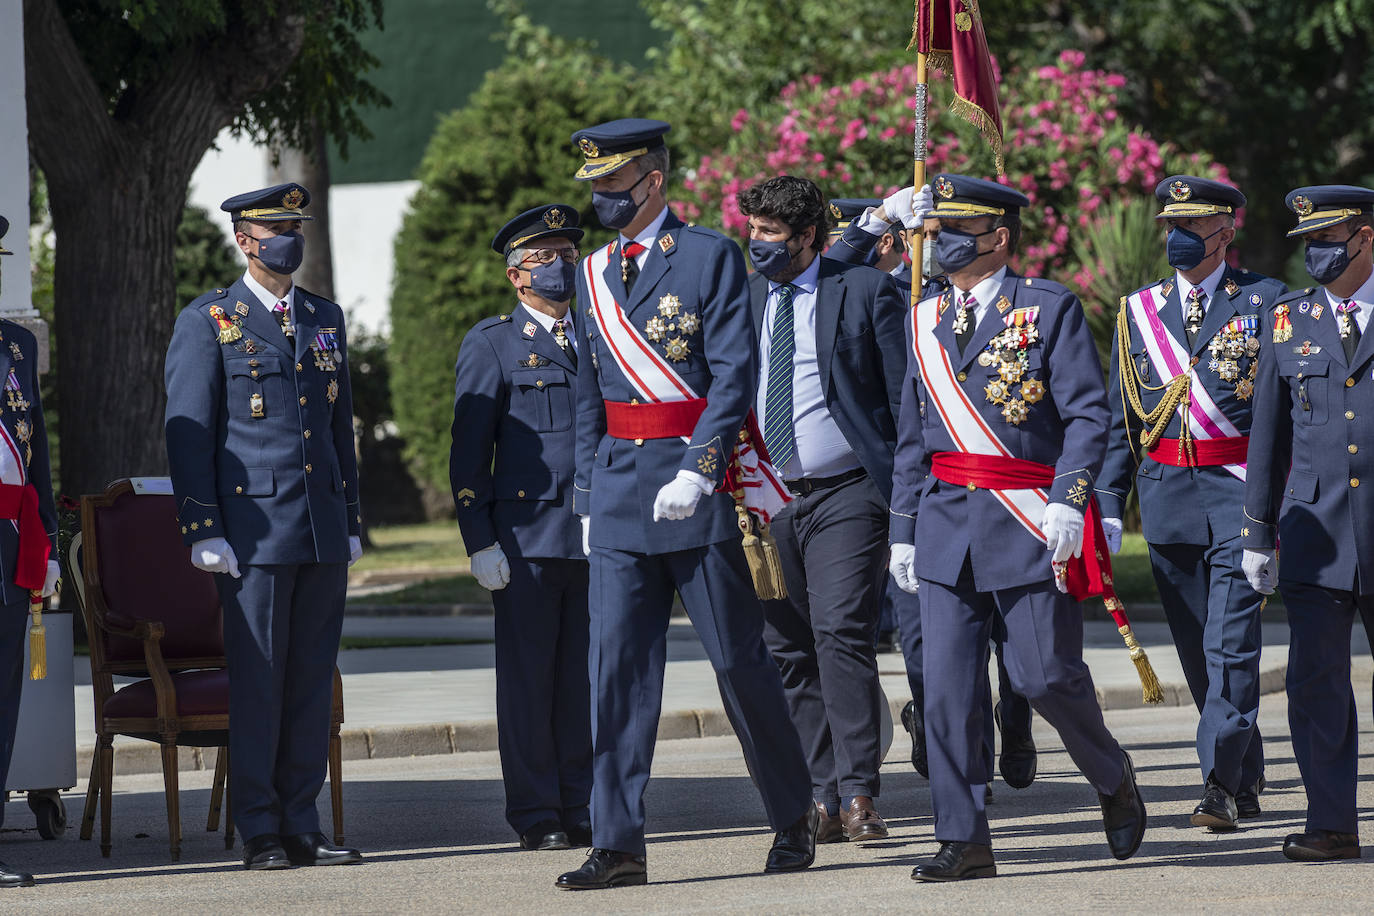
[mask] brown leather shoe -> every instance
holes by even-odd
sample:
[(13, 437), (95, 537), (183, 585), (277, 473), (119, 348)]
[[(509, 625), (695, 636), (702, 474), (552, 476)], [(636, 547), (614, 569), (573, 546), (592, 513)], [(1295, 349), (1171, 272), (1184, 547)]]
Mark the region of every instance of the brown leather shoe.
[(886, 838), (889, 834), (885, 823), (876, 810), (870, 797), (864, 796), (854, 796), (848, 809), (842, 811), (839, 817), (843, 824), (844, 837), (855, 842)]
[(817, 802), (816, 806), (820, 819), (820, 825), (818, 829), (816, 840), (817, 844), (822, 844), (842, 842), (846, 840), (842, 815), (830, 816), (822, 803)]

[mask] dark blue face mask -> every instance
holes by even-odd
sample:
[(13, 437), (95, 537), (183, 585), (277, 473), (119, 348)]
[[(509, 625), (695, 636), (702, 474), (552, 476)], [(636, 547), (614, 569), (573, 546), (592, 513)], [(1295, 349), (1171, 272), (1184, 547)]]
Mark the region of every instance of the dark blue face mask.
[(1307, 243), (1305, 255), (1305, 266), (1310, 276), (1318, 283), (1324, 286), (1338, 279), (1347, 269), (1351, 257), (1347, 250), (1348, 243), (1360, 231), (1357, 227), (1344, 241), (1311, 241)]
[(795, 257), (786, 244), (795, 236), (790, 236), (782, 241), (773, 241), (752, 239), (747, 243), (750, 259), (757, 270), (765, 276), (771, 279), (785, 272)]
[(1189, 230), (1177, 226), (1169, 231), (1166, 240), (1166, 254), (1169, 265), (1179, 270), (1192, 270), (1216, 252), (1215, 248), (1210, 252), (1206, 251), (1205, 242), (1222, 231), (1223, 226), (1204, 238)]
[(633, 199), (633, 190), (653, 172), (645, 174), (625, 191), (593, 191), (592, 201), (599, 220), (606, 228), (618, 230), (632, 223), (642, 204)]
[(572, 298), (575, 284), (576, 265), (568, 262), (560, 257), (550, 264), (541, 264), (530, 269), (530, 281), (529, 288), (532, 292), (549, 301), (559, 303), (567, 302)]
[(304, 247), (304, 237), (298, 229), (277, 235), (258, 239), (258, 251), (255, 255), (265, 268), (276, 274), (289, 275), (298, 269), (303, 261)]
[(984, 232), (975, 234), (947, 228), (942, 228), (933, 245), (934, 256), (940, 267), (946, 273), (954, 273), (970, 265), (984, 255), (991, 253), (992, 249), (980, 252), (977, 246), (977, 239), (985, 235), (996, 233), (996, 229), (991, 229)]

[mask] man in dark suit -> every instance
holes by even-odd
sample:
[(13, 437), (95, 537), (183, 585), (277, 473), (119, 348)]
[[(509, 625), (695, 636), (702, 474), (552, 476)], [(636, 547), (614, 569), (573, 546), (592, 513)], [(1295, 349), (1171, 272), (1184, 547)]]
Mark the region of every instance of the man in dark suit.
[[(60, 573), (56, 550), (57, 520), (51, 484), (48, 444), (38, 382), (36, 340), (30, 331), (10, 321), (0, 319), (0, 377), (4, 378), (5, 401), (0, 404), (0, 509), (0, 607), (0, 794), (4, 791), (14, 748), (22, 686), (28, 674), (23, 663), (28, 632), (31, 590), (38, 588), (45, 599), (56, 591)], [(0, 888), (31, 886), (35, 881), (32, 875), (0, 862)], [(0, 257), (13, 254), (2, 245), (9, 221), (0, 215)], [(3, 799), (0, 795), (0, 826), (4, 821)]]
[(1098, 488), (1107, 535), (1114, 551), (1120, 547), (1122, 511), (1133, 484), (1136, 489), (1154, 577), (1191, 695), (1200, 714), (1196, 739), (1204, 794), (1190, 817), (1193, 825), (1224, 831), (1260, 814), (1259, 794), (1264, 785), (1262, 740), (1258, 728), (1261, 595), (1241, 585), (1241, 538), (1234, 522), (1244, 494), (1246, 449), (1260, 341), (1259, 317), (1285, 289), (1280, 282), (1226, 264), (1227, 250), (1235, 235), (1235, 211), (1245, 205), (1245, 195), (1229, 184), (1177, 174), (1161, 181), (1155, 191), (1167, 235), (1166, 250), (1176, 273), (1123, 297), (1113, 344), (1108, 388), (1114, 426)]
[(1286, 682), (1293, 747), (1308, 798), (1305, 831), (1286, 836), (1282, 852), (1296, 862), (1360, 858), (1356, 796), (1359, 756), (1357, 710), (1351, 682), (1350, 639), (1355, 614), (1362, 615), (1367, 635), (1374, 648), (1374, 449), (1374, 336), (1369, 321), (1374, 301), (1374, 189), (1340, 185), (1295, 188), (1285, 200), (1299, 220), (1289, 236), (1306, 236), (1306, 269), (1319, 286), (1295, 290), (1279, 298), (1264, 316), (1250, 440), (1242, 528), (1244, 573), (1255, 590), (1268, 595), (1278, 585), (1287, 607), (1291, 634)]
[(495, 607), (498, 738), (506, 797), (506, 816), (525, 849), (548, 850), (590, 846), (591, 741), (588, 679), (587, 561), (582, 551), (580, 523), (573, 512), (574, 416), (578, 362), (577, 331), (571, 306), (581, 230), (577, 209), (564, 204), (538, 206), (512, 219), (496, 234), (491, 247), (506, 259), (506, 274), (520, 302), (511, 313), (482, 320), (466, 334), (457, 362), (450, 476), (460, 530), (478, 583), (491, 591)]
[(1058, 732), (1071, 758), (1098, 792), (1109, 850), (1119, 860), (1134, 855), (1144, 835), (1145, 817), (1130, 759), (1105, 726), (1082, 650), (1083, 618), (1075, 598), (1104, 583), (1091, 581), (1079, 559), (1084, 551), (1107, 551), (1097, 524), (1084, 545), (1094, 479), (1101, 465), (1110, 418), (1094, 342), (1077, 297), (1057, 282), (1016, 276), (1007, 266), (1019, 243), (1024, 196), (996, 182), (942, 173), (932, 183), (941, 230), (935, 252), (952, 285), (948, 291), (922, 299), (911, 319), (913, 354), (903, 386), (893, 490), (891, 571), (899, 586), (911, 592), (920, 583), (932, 797), (940, 851), (913, 871), (913, 879), (938, 882), (996, 875), (981, 785), (991, 776), (981, 753), (983, 681), (968, 674), (985, 669), (993, 619), (999, 616), (1007, 630), (1006, 661), (1014, 686)]
[(828, 223), (828, 208), (818, 186), (803, 178), (782, 175), (756, 184), (739, 194), (739, 208), (749, 219), (749, 252), (757, 271), (749, 280), (754, 328), (760, 339), (761, 375), (755, 407), (770, 459), (796, 498), (772, 521), (789, 597), (765, 602), (767, 644), (781, 672), (791, 714), (807, 753), (814, 800), (821, 814), (820, 841), (881, 839), (889, 833), (872, 800), (879, 794), (881, 692), (874, 648), (886, 552), (885, 533), (900, 386), (906, 363), (901, 328), (906, 310), (894, 281), (882, 272), (821, 257)]
[(594, 777), (592, 797), (593, 851), (582, 868), (557, 878), (561, 889), (587, 889), (646, 883), (643, 792), (649, 776), (662, 693), (666, 633), (674, 592), (679, 593), (720, 681), (721, 695), (776, 835), (765, 866), (769, 872), (806, 868), (812, 863), (819, 819), (809, 797), (807, 770), (799, 739), (788, 717), (780, 679), (763, 642), (763, 616), (743, 551), (735, 499), (720, 489), (734, 460), (757, 380), (757, 350), (752, 336), (743, 257), (737, 245), (714, 231), (684, 225), (667, 207), (664, 189), (669, 164), (662, 121), (626, 118), (578, 131), (572, 138), (586, 160), (575, 177), (591, 183), (593, 205), (603, 225), (619, 231), (614, 241), (585, 257), (578, 270), (577, 297), (584, 310), (585, 353), (580, 356), (574, 500), (591, 562), (589, 598)]
[(213, 573), (222, 603), (230, 685), (231, 795), (234, 821), (244, 838), (244, 867), (254, 870), (361, 862), (358, 850), (331, 846), (320, 831), (315, 801), (325, 778), (335, 662), (341, 635), (348, 566), (361, 555), (358, 481), (343, 312), (337, 304), (294, 286), (291, 275), (301, 264), (305, 244), (300, 229), (310, 193), (296, 183), (241, 194), (224, 202), (249, 268), (238, 281), (200, 296), (179, 313), (166, 358), (166, 441), (181, 530), (195, 566)]

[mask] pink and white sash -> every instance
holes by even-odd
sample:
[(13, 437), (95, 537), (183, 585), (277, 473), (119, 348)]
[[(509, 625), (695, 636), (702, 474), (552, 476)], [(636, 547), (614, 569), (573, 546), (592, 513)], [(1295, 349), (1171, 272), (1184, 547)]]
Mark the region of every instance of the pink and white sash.
[[(1162, 378), (1173, 379), (1186, 372), (1191, 373), (1193, 381), (1187, 403), (1179, 406), (1180, 416), (1187, 420), (1192, 437), (1199, 440), (1238, 437), (1242, 435), (1213, 400), (1191, 362), (1191, 355), (1173, 336), (1161, 320), (1153, 292), (1157, 285), (1132, 294), (1127, 299), (1130, 314), (1141, 334), (1149, 358)], [(1246, 464), (1223, 465), (1227, 471), (1243, 482), (1246, 478)], [(1130, 359), (1129, 354), (1119, 354), (1119, 359)]]
[[(606, 341), (616, 365), (642, 399), (649, 403), (664, 403), (701, 398), (696, 392), (631, 324), (604, 278), (604, 272), (617, 245), (618, 240), (590, 254), (582, 261), (590, 297), (589, 310)], [(777, 470), (763, 458), (752, 443), (737, 443), (746, 507), (766, 524), (792, 499)], [(691, 437), (683, 436), (683, 443), (690, 443)]]
[[(919, 303), (912, 314), (914, 353), (930, 399), (960, 452), (1003, 457), (1015, 457), (984, 419), (958, 383), (947, 353), (933, 333), (939, 319), (938, 304), (942, 296), (933, 296)], [(1049, 497), (1045, 489), (989, 490), (1025, 530), (1043, 543), (1046, 539), (1039, 526)]]

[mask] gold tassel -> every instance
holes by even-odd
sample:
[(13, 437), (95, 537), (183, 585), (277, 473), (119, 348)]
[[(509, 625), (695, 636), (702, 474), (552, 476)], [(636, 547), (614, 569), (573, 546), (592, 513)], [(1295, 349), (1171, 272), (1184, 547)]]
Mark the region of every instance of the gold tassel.
[(762, 600), (782, 599), (788, 597), (775, 540), (766, 526), (759, 526), (757, 534), (746, 508), (737, 504), (737, 510), (742, 537), (742, 545), (757, 595)]
[(30, 590), (30, 609), (32, 624), (29, 633), (30, 663), (29, 680), (41, 680), (47, 677), (46, 629), (42, 622), (42, 607), (43, 601), (41, 590)]
[(1129, 626), (1120, 626), (1119, 630), (1129, 651), (1130, 656), (1137, 669), (1141, 681), (1143, 702), (1149, 704), (1161, 704), (1164, 700), (1162, 688), (1145, 651), (1138, 642)]

